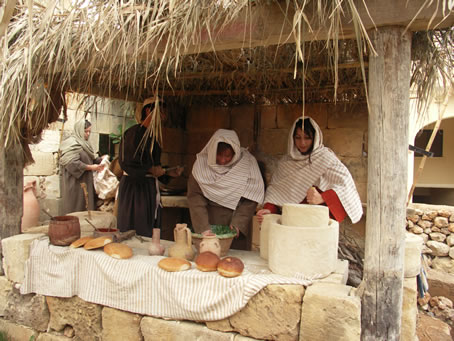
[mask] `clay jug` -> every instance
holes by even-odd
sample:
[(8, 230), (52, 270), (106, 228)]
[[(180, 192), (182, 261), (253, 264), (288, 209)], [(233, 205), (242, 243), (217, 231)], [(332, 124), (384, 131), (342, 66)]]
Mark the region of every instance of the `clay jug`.
[(208, 251), (215, 253), (216, 255), (220, 257), (221, 255), (221, 248), (219, 240), (214, 233), (211, 232), (205, 233), (206, 232), (202, 233), (203, 238), (200, 244), (199, 250), (199, 254), (200, 253)]
[(164, 255), (165, 251), (165, 247), (164, 246), (160, 244), (160, 229), (156, 228), (154, 229), (153, 230), (152, 237), (152, 241), (149, 247), (148, 248), (149, 255), (153, 256), (157, 255), (160, 256)]
[(176, 227), (174, 229), (174, 236), (175, 244), (169, 248), (169, 256), (172, 257), (185, 258), (183, 259), (192, 260), (194, 257), (195, 253), (192, 247), (192, 236), (191, 232), (189, 228), (187, 228), (187, 224), (176, 224)]
[(78, 217), (74, 216), (56, 216), (50, 220), (48, 233), (51, 244), (61, 246), (68, 246), (74, 241), (80, 238), (81, 232), (80, 225)]
[(32, 227), (37, 226), (39, 221), (40, 211), (39, 203), (36, 197), (36, 181), (32, 181), (27, 183), (24, 187), (23, 192), (23, 214), (21, 224), (21, 231), (24, 232), (28, 228)]

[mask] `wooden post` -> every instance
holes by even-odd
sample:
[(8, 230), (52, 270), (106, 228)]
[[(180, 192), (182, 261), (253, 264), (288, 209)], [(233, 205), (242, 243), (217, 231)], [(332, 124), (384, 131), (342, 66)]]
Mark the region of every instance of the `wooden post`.
[(404, 27), (383, 27), (373, 31), (370, 35), (378, 56), (369, 57), (369, 81), (368, 85), (370, 110), (369, 114), (368, 171), (368, 189), (364, 277), (364, 293), (362, 299), (362, 340), (400, 340), (403, 291), (403, 280), (407, 179), (407, 165), (409, 126), (409, 97), (411, 32), (404, 33)]
[(0, 147), (0, 233), (0, 237), (1, 239), (16, 235), (21, 233), (21, 220), (23, 213), (23, 169), (24, 167), (23, 152), (21, 147), (18, 143), (7, 148)]

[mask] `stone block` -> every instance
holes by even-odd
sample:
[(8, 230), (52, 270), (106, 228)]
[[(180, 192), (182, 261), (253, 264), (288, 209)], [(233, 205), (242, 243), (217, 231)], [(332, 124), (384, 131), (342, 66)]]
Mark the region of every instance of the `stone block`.
[(196, 105), (191, 107), (189, 111), (187, 117), (186, 126), (188, 133), (199, 132), (204, 132), (208, 131), (212, 134), (218, 129), (222, 128), (229, 129), (230, 125), (230, 115), (228, 107), (214, 107), (210, 105)]
[(228, 318), (234, 330), (242, 335), (258, 339), (277, 340), (297, 340), (299, 332), (299, 328), (301, 313), (301, 303), (303, 299), (305, 288), (300, 285), (268, 285), (257, 294), (251, 298), (245, 307), (239, 312)]
[(139, 341), (143, 340), (140, 328), (141, 315), (140, 315), (107, 307), (104, 307), (102, 311), (102, 340), (116, 340)]
[(51, 130), (47, 129), (43, 131), (41, 135), (42, 139), (36, 146), (37, 150), (41, 152), (48, 153), (57, 153), (59, 148), (60, 142), (60, 131), (56, 130)]
[(48, 222), (50, 218), (47, 214), (41, 211), (44, 210), (53, 216), (60, 216), (63, 211), (63, 202), (62, 198), (46, 198), (44, 199), (39, 199), (40, 208), (41, 208), (39, 220), (41, 222)]
[(254, 131), (255, 113), (255, 106), (250, 104), (246, 105), (242, 105), (231, 107), (230, 118), (230, 128), (237, 132), (243, 130), (247, 130)]
[[(292, 126), (293, 122), (299, 117), (302, 117), (302, 113), (303, 107), (301, 104), (282, 104), (277, 107), (277, 128), (286, 128), (288, 134), (288, 129)], [(322, 130), (327, 127), (327, 117), (326, 104), (320, 103), (311, 103), (305, 105), (305, 117), (310, 117), (314, 119)]]
[(80, 109), (82, 103), (85, 96), (86, 95), (75, 93), (67, 93), (66, 96), (66, 104), (68, 109), (70, 109), (75, 110)]
[(41, 332), (46, 331), (49, 321), (49, 311), (46, 303), (45, 296), (33, 294), (21, 295), (18, 289), (14, 288), (8, 295), (8, 304), (5, 310), (5, 319), (21, 325), (25, 325)]
[(30, 252), (30, 246), (33, 241), (43, 236), (44, 234), (39, 233), (37, 234), (21, 234), (2, 239), (3, 269), (4, 269), (6, 278), (11, 281), (20, 283), (23, 281), (25, 272), (24, 271), (25, 262), (29, 258)]
[(276, 119), (278, 129), (284, 129), (288, 135), (289, 130), (296, 119), (297, 118), (302, 116), (302, 104), (282, 104), (277, 106), (277, 121)]
[(162, 151), (169, 153), (185, 153), (185, 135), (183, 129), (169, 128), (163, 128), (162, 132), (163, 134), (163, 142)]
[(282, 155), (286, 153), (287, 149), (287, 133), (288, 133), (287, 129), (266, 129), (260, 131), (260, 134), (258, 138), (258, 150), (264, 153), (271, 155)]
[(403, 301), (401, 323), (401, 341), (411, 341), (416, 340), (416, 325), (418, 313), (417, 298), (417, 289), (416, 276), (411, 278), (404, 278), (403, 289)]
[(340, 284), (344, 285), (347, 283), (349, 272), (349, 264), (348, 260), (343, 260), (339, 259), (338, 258), (336, 267), (334, 272), (327, 276), (319, 280), (322, 282), (326, 282)]
[(364, 135), (364, 131), (360, 129), (340, 128), (336, 129), (329, 129), (324, 131), (324, 145), (332, 149), (338, 157), (362, 157)]
[(12, 291), (13, 285), (12, 287), (12, 282), (7, 279), (6, 276), (0, 276), (0, 316), (4, 317), (5, 313), (5, 309), (7, 308), (8, 302), (8, 297), (9, 293)]
[(192, 322), (167, 320), (160, 319), (146, 316), (142, 318), (141, 325), (141, 331), (145, 341), (178, 341), (183, 339), (188, 340), (206, 340), (229, 341), (233, 341), (235, 334), (231, 333), (226, 333), (209, 329), (205, 325)]
[(449, 299), (454, 302), (454, 274), (447, 273), (442, 270), (438, 270), (429, 268), (427, 272), (427, 278), (429, 286), (429, 292), (432, 297), (437, 296), (443, 296)]
[(196, 154), (200, 152), (205, 146), (215, 131), (215, 130), (212, 131), (196, 133), (188, 133), (186, 137), (186, 148), (185, 152), (188, 154)]
[(61, 198), (60, 183), (60, 179), (61, 179), (60, 175), (52, 175), (44, 178), (44, 185), (43, 183), (45, 198), (50, 199), (54, 199)]
[(335, 104), (326, 104), (329, 115), (328, 120), (328, 129), (339, 128), (357, 129), (368, 130), (368, 112), (367, 103), (343, 103), (339, 102)]
[(328, 340), (343, 340), (347, 341), (360, 340), (361, 332), (361, 301), (359, 297), (350, 295), (351, 287), (337, 284), (318, 282), (308, 287), (305, 294), (302, 307), (301, 322), (301, 326), (299, 340), (323, 341)]
[(404, 269), (404, 277), (407, 278), (411, 277), (412, 278), (416, 277), (420, 273), (421, 263), (421, 254), (424, 243), (423, 239), (419, 236), (411, 233), (406, 233), (405, 240), (405, 246)]
[(54, 330), (60, 332), (64, 330), (68, 326), (73, 327), (75, 339), (80, 340), (100, 340), (102, 333), (102, 306), (84, 301), (76, 296), (69, 298), (63, 298), (47, 296), (46, 299), (50, 313), (49, 330), (50, 331)]
[(35, 162), (32, 164), (24, 168), (24, 175), (29, 176), (33, 175), (38, 176), (47, 176), (55, 174), (56, 170), (56, 166), (53, 154), (45, 152), (32, 152), (32, 155)]
[(75, 340), (71, 337), (67, 337), (58, 333), (54, 333), (50, 332), (51, 333), (41, 333), (36, 340), (37, 341), (70, 341)]
[(352, 176), (352, 177), (356, 182), (367, 183), (367, 177), (368, 169), (367, 158), (359, 157), (339, 157), (339, 158), (343, 164), (347, 167)]
[(275, 105), (265, 105), (259, 107), (260, 113), (260, 129), (272, 129), (277, 128), (277, 106)]
[(0, 331), (4, 333), (6, 336), (5, 340), (12, 341), (24, 341), (35, 340), (40, 333), (28, 327), (22, 326), (6, 320), (0, 319)]
[(254, 140), (254, 136), (253, 130), (252, 130), (241, 129), (236, 131), (239, 138), (241, 147), (248, 148), (249, 152), (254, 153), (254, 152), (256, 148)]

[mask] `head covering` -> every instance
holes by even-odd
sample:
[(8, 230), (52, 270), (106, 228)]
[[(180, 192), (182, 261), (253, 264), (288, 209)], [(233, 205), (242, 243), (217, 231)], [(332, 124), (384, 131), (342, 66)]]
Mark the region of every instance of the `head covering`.
[(285, 203), (300, 203), (305, 199), (307, 192), (310, 187), (315, 186), (319, 188), (323, 191), (334, 190), (353, 223), (356, 223), (361, 217), (363, 212), (361, 202), (353, 180), (349, 171), (336, 156), (333, 151), (323, 145), (323, 139), (321, 130), (318, 125), (312, 118), (308, 117), (315, 130), (315, 135), (313, 141), (313, 150), (309, 155), (304, 155), (300, 153), (294, 143), (293, 134), (296, 124), (301, 118), (295, 120), (289, 133), (287, 153), (280, 161), (277, 169), (272, 177), (271, 182), (266, 191), (265, 201), (276, 205), (281, 206)]
[(60, 158), (60, 165), (65, 166), (72, 161), (79, 158), (79, 154), (83, 149), (93, 161), (96, 157), (94, 150), (92, 146), (87, 139), (85, 141), (85, 118), (75, 123), (73, 133), (61, 143), (60, 149), (61, 153)]
[[(216, 131), (207, 144), (197, 156), (192, 172), (195, 179), (198, 183), (205, 197), (218, 204), (233, 210), (237, 207), (239, 200), (243, 197), (262, 204), (264, 195), (264, 183), (256, 160), (246, 149), (241, 147), (237, 134), (232, 130), (220, 129)], [(217, 146), (221, 141), (230, 145), (235, 153), (231, 161), (225, 165), (220, 165), (216, 164), (216, 160)]]

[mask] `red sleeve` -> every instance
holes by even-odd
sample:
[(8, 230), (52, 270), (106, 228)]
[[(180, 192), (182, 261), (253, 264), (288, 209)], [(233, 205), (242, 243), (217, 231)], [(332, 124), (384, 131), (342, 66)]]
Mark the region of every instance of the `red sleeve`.
[(273, 204), (269, 203), (265, 203), (263, 207), (264, 209), (268, 209), (273, 214), (279, 214), (279, 210), (277, 206)]
[(342, 222), (345, 218), (347, 214), (335, 191), (333, 190), (328, 190), (326, 191), (321, 193), (321, 195), (329, 209), (334, 218), (339, 222)]

